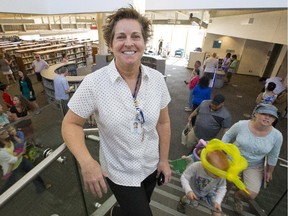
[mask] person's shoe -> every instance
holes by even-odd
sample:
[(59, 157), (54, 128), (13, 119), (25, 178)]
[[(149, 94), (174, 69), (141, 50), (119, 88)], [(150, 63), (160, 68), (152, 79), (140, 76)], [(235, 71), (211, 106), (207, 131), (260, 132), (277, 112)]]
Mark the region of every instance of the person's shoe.
[(239, 214), (241, 214), (243, 211), (243, 205), (241, 201), (241, 199), (237, 198), (234, 197), (234, 206), (233, 207), (234, 211), (238, 213)]
[(50, 183), (46, 184), (45, 185), (46, 190), (50, 189), (52, 186), (52, 184), (48, 184)]
[(186, 210), (186, 203), (183, 202), (182, 199), (181, 197), (177, 205), (177, 211), (181, 213), (185, 214)]
[(189, 107), (185, 107), (185, 111), (187, 112), (191, 112), (193, 110)]

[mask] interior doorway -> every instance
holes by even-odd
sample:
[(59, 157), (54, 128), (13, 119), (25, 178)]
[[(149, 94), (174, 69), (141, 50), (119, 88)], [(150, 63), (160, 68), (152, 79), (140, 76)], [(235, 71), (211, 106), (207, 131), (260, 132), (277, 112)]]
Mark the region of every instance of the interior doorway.
[(271, 75), (275, 65), (280, 53), (283, 46), (284, 45), (278, 44), (274, 44), (274, 46), (271, 52), (270, 51), (270, 55), (269, 60), (267, 64), (264, 72), (262, 78), (269, 78)]

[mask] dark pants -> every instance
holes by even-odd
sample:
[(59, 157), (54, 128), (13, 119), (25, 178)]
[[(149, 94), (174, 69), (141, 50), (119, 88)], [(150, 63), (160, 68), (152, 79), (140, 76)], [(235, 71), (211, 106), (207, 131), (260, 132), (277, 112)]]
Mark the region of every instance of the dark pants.
[[(193, 117), (192, 118), (191, 120), (192, 128), (195, 124), (197, 115)], [(193, 104), (193, 106), (192, 113), (199, 105), (200, 104), (196, 105), (198, 104)]]
[(155, 171), (145, 179), (141, 183), (141, 187), (133, 187), (117, 185), (107, 178), (107, 181), (111, 189), (115, 196), (120, 207), (114, 207), (113, 212), (113, 216), (152, 216), (152, 212), (149, 205), (153, 191), (156, 185), (156, 179), (157, 171)]
[(58, 102), (60, 102), (60, 106), (63, 116), (65, 116), (69, 109), (68, 104), (69, 100), (64, 100), (62, 99)]
[[(19, 165), (15, 170), (13, 170), (11, 175), (6, 181), (6, 182), (0, 192), (0, 194), (1, 194), (7, 190), (9, 188), (15, 183), (18, 181), (18, 176), (21, 171), (23, 171), (26, 173), (27, 173), (34, 168), (33, 164), (28, 160), (24, 157), (23, 156), (22, 161)], [(41, 177), (39, 176), (37, 176), (33, 181), (34, 184), (36, 188), (36, 191), (39, 193), (43, 192), (45, 189), (45, 185)]]
[(227, 72), (226, 76), (227, 82), (231, 82), (230, 81), (232, 77), (233, 73), (229, 72)]

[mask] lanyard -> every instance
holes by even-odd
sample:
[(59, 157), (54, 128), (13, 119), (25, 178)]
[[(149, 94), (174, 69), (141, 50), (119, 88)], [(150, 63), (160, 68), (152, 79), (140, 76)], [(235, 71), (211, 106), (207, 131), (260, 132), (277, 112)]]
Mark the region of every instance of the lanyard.
[(137, 114), (140, 114), (141, 118), (139, 119), (142, 125), (145, 122), (144, 115), (142, 111), (139, 107), (138, 104), (139, 106), (137, 99), (136, 100), (137, 96), (137, 92), (139, 81), (141, 77), (141, 70), (138, 75), (134, 91), (133, 95), (132, 95), (135, 108), (137, 112)]

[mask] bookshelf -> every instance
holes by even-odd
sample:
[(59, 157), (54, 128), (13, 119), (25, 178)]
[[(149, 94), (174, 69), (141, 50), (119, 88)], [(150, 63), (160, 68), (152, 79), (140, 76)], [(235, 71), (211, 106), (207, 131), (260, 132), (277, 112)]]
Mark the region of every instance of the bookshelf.
[[(41, 73), (43, 80), (42, 79), (43, 82), (45, 93), (46, 94), (48, 103), (52, 103), (55, 102), (55, 96), (54, 85), (53, 81), (59, 71), (63, 67), (67, 67), (69, 72), (69, 74), (66, 78), (69, 84), (69, 86), (73, 86), (74, 90), (76, 90), (84, 78), (86, 76), (77, 76), (77, 67), (76, 62), (69, 62), (67, 63), (61, 63), (53, 65), (48, 68), (43, 70)], [(69, 75), (72, 74), (72, 76)]]
[(76, 44), (81, 45), (83, 45), (85, 48), (85, 52), (86, 58), (87, 58), (92, 55), (92, 45), (93, 41), (89, 39), (85, 39), (87, 40), (80, 40), (76, 41)]
[(63, 47), (64, 48), (51, 49), (43, 51), (35, 52), (35, 54), (39, 54), (41, 57), (43, 59), (50, 65), (61, 63), (62, 59), (62, 54), (65, 53), (67, 54), (69, 61), (75, 61), (77, 68), (80, 68), (86, 66), (87, 64), (85, 52), (85, 46), (83, 45), (73, 45), (75, 46)]
[(19, 70), (24, 71), (28, 73), (31, 73), (32, 71), (32, 63), (34, 60), (34, 55), (35, 53), (40, 51), (53, 49), (66, 46), (66, 44), (58, 44), (46, 46), (45, 47), (45, 43), (44, 46), (36, 47), (28, 49), (22, 49), (15, 51), (15, 55), (17, 64), (18, 64)]

